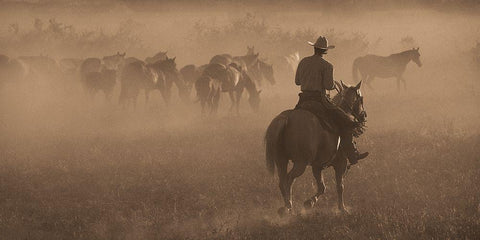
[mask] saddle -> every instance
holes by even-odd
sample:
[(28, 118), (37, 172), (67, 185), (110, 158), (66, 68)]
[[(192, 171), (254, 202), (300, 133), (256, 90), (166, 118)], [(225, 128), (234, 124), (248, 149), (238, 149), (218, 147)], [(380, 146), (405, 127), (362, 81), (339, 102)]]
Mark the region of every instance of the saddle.
[(337, 107), (326, 98), (326, 97), (318, 95), (313, 96), (307, 93), (299, 93), (300, 99), (294, 110), (300, 109), (308, 111), (315, 115), (319, 119), (320, 123), (326, 130), (336, 134), (340, 134), (340, 130), (338, 126), (335, 122), (331, 112), (333, 110)]

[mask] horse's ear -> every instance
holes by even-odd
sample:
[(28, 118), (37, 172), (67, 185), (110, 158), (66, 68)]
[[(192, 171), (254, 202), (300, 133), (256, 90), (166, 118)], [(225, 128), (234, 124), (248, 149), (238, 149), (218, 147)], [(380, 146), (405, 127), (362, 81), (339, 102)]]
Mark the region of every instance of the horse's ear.
[(340, 80), (341, 85), (342, 89), (342, 90), (348, 88), (348, 86), (344, 84), (342, 80)]
[(126, 54), (126, 52), (125, 52), (120, 56), (124, 57)]
[(175, 61), (176, 57), (174, 57), (173, 56), (172, 61)]
[(359, 90), (361, 86), (362, 82), (361, 80), (355, 87), (355, 90)]
[(258, 58), (259, 54), (258, 52), (256, 55), (255, 53), (255, 57)]

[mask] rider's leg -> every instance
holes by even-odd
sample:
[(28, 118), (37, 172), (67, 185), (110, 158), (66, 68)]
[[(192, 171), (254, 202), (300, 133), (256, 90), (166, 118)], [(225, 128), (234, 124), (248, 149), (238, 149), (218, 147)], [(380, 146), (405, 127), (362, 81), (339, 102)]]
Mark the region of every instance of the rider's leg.
[(358, 160), (362, 159), (368, 156), (369, 154), (368, 152), (360, 153), (356, 147), (356, 145), (353, 139), (353, 137), (352, 133), (353, 132), (345, 131), (341, 134), (340, 149), (344, 151), (347, 156), (349, 160), (350, 164), (354, 165), (354, 164), (358, 163)]

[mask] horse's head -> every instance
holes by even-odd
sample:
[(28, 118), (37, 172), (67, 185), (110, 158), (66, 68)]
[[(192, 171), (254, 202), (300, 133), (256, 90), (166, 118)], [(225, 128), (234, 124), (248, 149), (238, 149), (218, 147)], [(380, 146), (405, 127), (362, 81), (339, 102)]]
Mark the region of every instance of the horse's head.
[(178, 72), (175, 60), (176, 60), (176, 57), (170, 58), (167, 57), (166, 60), (160, 61), (162, 66), (162, 68), (161, 68), (164, 72), (174, 74), (176, 75)]
[(422, 64), (420, 58), (419, 48), (412, 48), (414, 49), (410, 50), (410, 56), (411, 60), (415, 62), (419, 68), (420, 66), (421, 68)]
[(257, 90), (259, 91), (249, 92), (249, 95), (250, 93), (248, 101), (254, 112), (258, 112), (260, 104), (260, 96), (261, 90)]
[(104, 56), (103, 59), (102, 59), (106, 66), (111, 69), (118, 69), (120, 65), (122, 65), (123, 64), (126, 53), (124, 52), (122, 55), (119, 51), (115, 54), (110, 56)]
[(367, 114), (364, 108), (363, 103), (363, 98), (362, 94), (360, 90), (361, 85), (361, 81), (355, 86), (348, 86), (341, 82), (341, 84), (336, 86), (339, 87), (339, 95), (341, 99), (339, 104), (342, 109), (346, 112), (351, 114), (360, 122), (366, 122)]

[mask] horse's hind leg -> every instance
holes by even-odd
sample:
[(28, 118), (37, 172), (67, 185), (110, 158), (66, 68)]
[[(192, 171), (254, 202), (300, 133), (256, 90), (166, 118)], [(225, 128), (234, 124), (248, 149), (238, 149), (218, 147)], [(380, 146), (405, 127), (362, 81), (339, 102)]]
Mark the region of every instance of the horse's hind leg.
[(316, 180), (317, 188), (317, 193), (310, 199), (304, 202), (304, 207), (307, 209), (311, 209), (316, 203), (317, 202), (320, 195), (324, 194), (326, 187), (323, 179), (322, 168), (321, 168), (317, 166), (312, 166), (312, 172)]
[[(304, 173), (307, 163), (305, 162), (295, 162), (292, 169), (288, 173), (286, 176), (285, 185), (284, 184), (285, 190), (284, 188), (285, 193), (284, 198), (285, 206), (285, 210), (289, 212), (291, 211), (293, 205), (292, 196), (292, 186), (296, 178), (300, 176)], [(281, 210), (280, 208), (279, 213)]]
[[(278, 175), (279, 177), (279, 186), (281, 193), (282, 197), (286, 203), (288, 202), (287, 187), (287, 175), (288, 159), (283, 159), (281, 160), (277, 160), (276, 162)], [(278, 211), (279, 215), (282, 216), (290, 212), (291, 208), (281, 207)]]
[(402, 77), (400, 77), (401, 82), (403, 82), (404, 88), (405, 92), (407, 88), (406, 86), (406, 82), (404, 78)]

